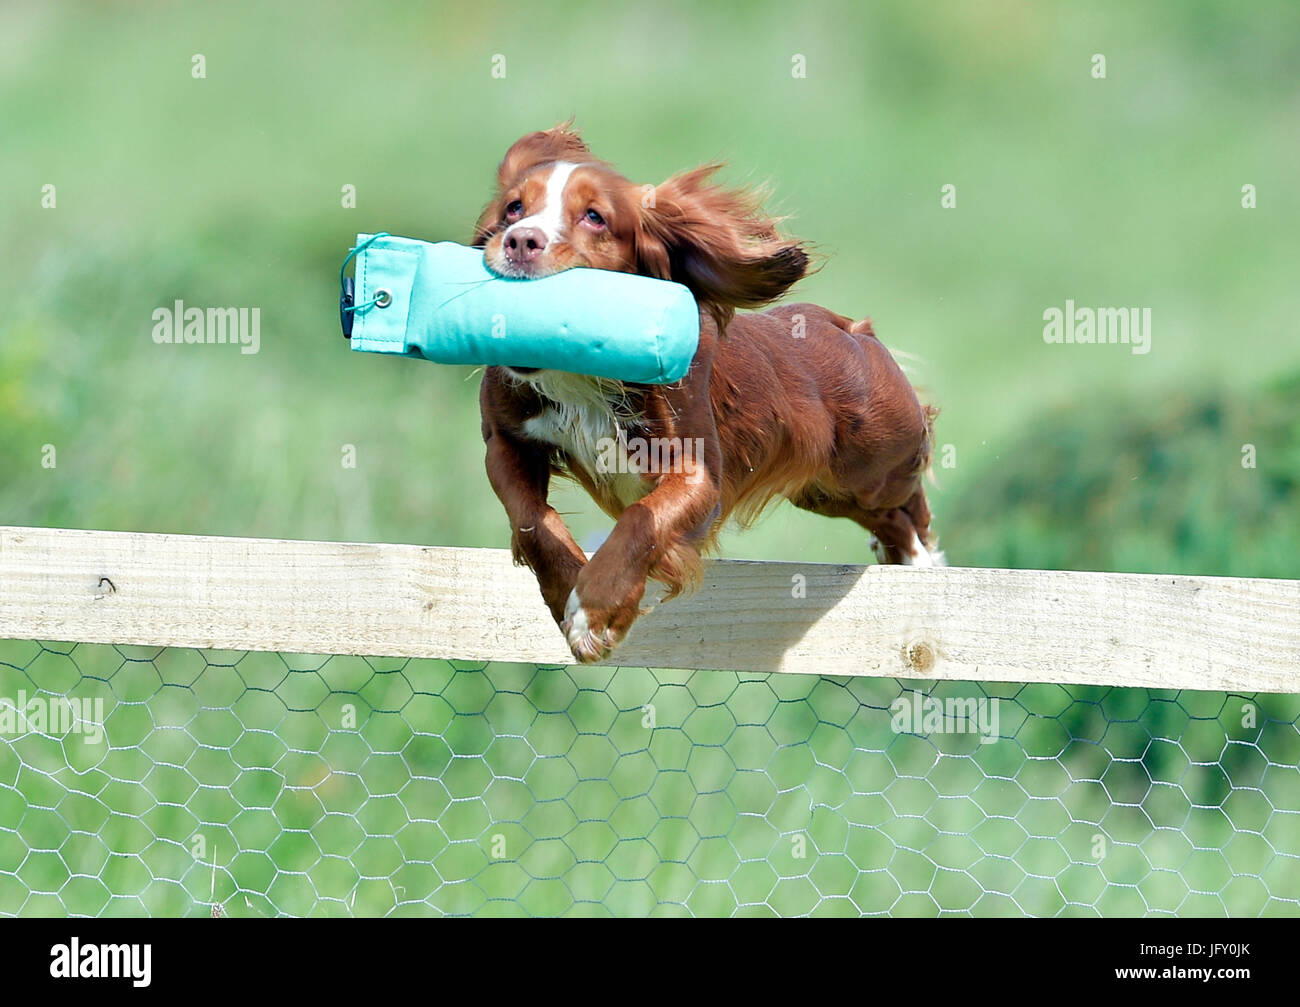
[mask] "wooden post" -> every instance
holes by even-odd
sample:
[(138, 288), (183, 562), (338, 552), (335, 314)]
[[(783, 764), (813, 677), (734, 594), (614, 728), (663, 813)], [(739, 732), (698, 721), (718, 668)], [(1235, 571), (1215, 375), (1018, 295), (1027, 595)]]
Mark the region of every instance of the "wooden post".
[[(928, 569), (800, 563), (718, 561), (706, 564), (703, 587), (693, 596), (665, 604), (639, 621), (611, 664), (929, 679), (988, 680), (1257, 692), (1300, 692), (1300, 581), (963, 568)], [(305, 653), (448, 658), (562, 665), (573, 659), (543, 605), (531, 572), (513, 566), (505, 550), (227, 538), (0, 526), (0, 638)]]

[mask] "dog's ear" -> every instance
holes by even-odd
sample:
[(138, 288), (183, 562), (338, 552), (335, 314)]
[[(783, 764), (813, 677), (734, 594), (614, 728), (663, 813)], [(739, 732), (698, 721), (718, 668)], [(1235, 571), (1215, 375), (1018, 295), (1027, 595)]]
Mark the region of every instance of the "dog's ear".
[(497, 182), (499, 189), (506, 188), (523, 173), (539, 164), (557, 160), (584, 161), (591, 159), (591, 152), (574, 127), (571, 119), (548, 130), (535, 132), (522, 137), (511, 146), (498, 167)]
[(550, 129), (525, 135), (510, 147), (497, 169), (496, 193), (481, 214), (475, 229), (471, 244), (476, 247), (482, 247), (495, 231), (504, 208), (500, 204), (502, 193), (522, 175), (535, 166), (557, 160), (586, 161), (594, 160), (589, 149), (578, 133), (571, 119)]
[(685, 284), (723, 330), (736, 308), (757, 308), (781, 296), (808, 271), (809, 256), (800, 243), (779, 234), (776, 221), (762, 211), (760, 195), (741, 190), (727, 189), (710, 181), (721, 165), (711, 164), (676, 175), (643, 195), (637, 246), (638, 271)]

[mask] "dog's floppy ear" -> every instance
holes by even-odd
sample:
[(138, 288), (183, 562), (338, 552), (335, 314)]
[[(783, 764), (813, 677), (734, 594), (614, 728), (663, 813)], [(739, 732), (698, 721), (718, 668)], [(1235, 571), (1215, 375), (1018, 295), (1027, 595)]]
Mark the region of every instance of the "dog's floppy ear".
[(498, 167), (497, 178), (498, 188), (504, 188), (529, 169), (539, 164), (558, 160), (583, 161), (591, 159), (591, 152), (574, 127), (571, 119), (548, 130), (535, 132), (522, 137), (511, 146)]
[(500, 205), (502, 193), (525, 172), (538, 165), (557, 160), (588, 161), (594, 160), (587, 145), (582, 141), (571, 119), (548, 130), (527, 134), (512, 145), (498, 167), (496, 193), (480, 215), (471, 244), (476, 247), (484, 245), (494, 232), (504, 209)]
[(685, 284), (723, 330), (736, 308), (757, 308), (781, 296), (808, 271), (809, 256), (800, 243), (778, 234), (776, 221), (761, 210), (761, 196), (746, 191), (727, 189), (710, 181), (721, 165), (712, 163), (677, 175), (646, 193), (642, 206), (637, 246), (638, 267), (643, 273)]

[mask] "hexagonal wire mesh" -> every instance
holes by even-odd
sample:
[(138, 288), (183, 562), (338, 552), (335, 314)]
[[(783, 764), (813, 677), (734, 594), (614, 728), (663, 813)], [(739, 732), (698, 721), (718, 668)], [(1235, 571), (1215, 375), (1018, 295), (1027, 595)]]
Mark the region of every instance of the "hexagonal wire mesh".
[(0, 748), (0, 913), (61, 915), (548, 914), (1296, 914), (1300, 906), (1300, 697), (983, 683), (920, 685), (934, 701), (969, 696), (994, 705), (1000, 739), (985, 745), (975, 733), (895, 731), (895, 702), (919, 699), (910, 681), (618, 668), (569, 668), (11, 642), (0, 644), (0, 703), (50, 709), (57, 697), (103, 701), (102, 739), (89, 723), (62, 735), (34, 720), (11, 725)]

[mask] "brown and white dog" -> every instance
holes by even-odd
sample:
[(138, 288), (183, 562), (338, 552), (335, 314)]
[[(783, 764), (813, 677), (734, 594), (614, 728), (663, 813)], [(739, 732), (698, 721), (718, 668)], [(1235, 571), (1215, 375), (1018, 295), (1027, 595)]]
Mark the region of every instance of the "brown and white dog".
[[(783, 294), (808, 271), (809, 257), (798, 242), (782, 236), (752, 195), (719, 187), (710, 180), (719, 165), (694, 168), (653, 187), (636, 185), (594, 156), (569, 124), (524, 136), (509, 149), (498, 169), (496, 194), (480, 216), (474, 239), (492, 270), (510, 277), (539, 277), (581, 265), (679, 281), (693, 292), (701, 308), (700, 345), (687, 376), (672, 385), (637, 385), (557, 371), (488, 367), (479, 393), (488, 478), (509, 515), (514, 559), (535, 571), (544, 599), (579, 662), (604, 660), (639, 616), (648, 577), (667, 585), (666, 599), (698, 583), (701, 560), (729, 516), (747, 523), (777, 496), (818, 514), (852, 519), (872, 533), (877, 554), (884, 563), (939, 564), (921, 479), (930, 462), (934, 410), (924, 405), (866, 320), (856, 321), (805, 302), (737, 316), (736, 309), (761, 307)], [(613, 531), (589, 560), (547, 500), (552, 475), (573, 477), (616, 521)], [(609, 466), (611, 444), (622, 464)]]

